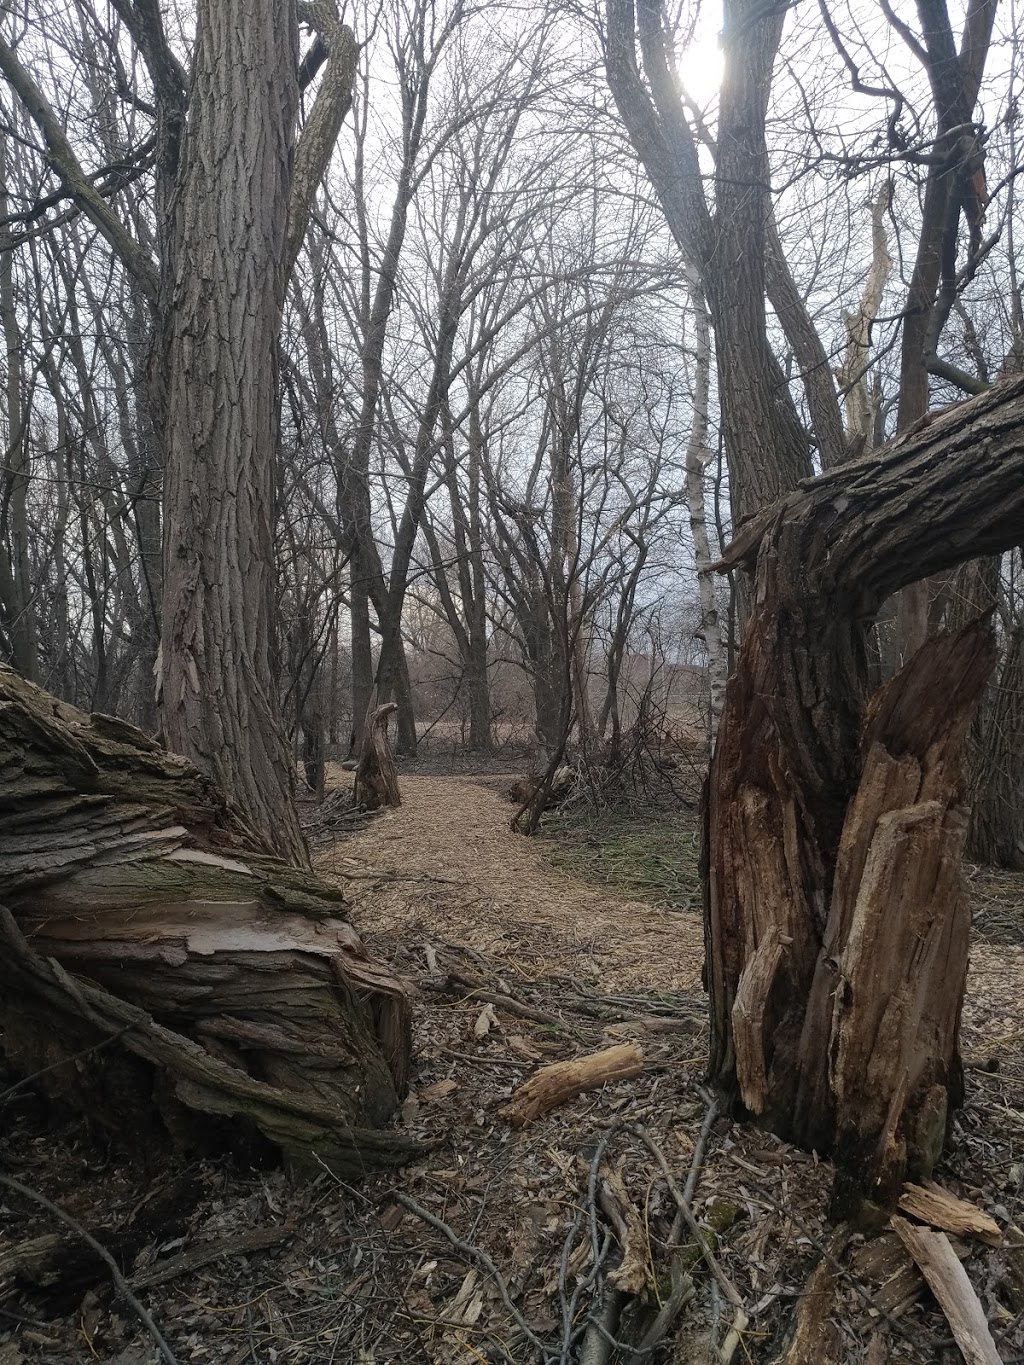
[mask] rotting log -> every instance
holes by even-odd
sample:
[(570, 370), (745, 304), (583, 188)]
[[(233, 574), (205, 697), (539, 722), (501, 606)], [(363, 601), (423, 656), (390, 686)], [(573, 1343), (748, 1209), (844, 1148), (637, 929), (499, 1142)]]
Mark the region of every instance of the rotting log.
[(369, 959), (347, 916), (343, 892), (318, 877), (271, 857), (259, 835), (196, 768), (120, 720), (83, 714), (0, 667), (0, 1047), (22, 1076), (50, 1068), (35, 1083), (115, 1134), (132, 1133), (134, 1140), (236, 1148), (268, 1156), (275, 1148), (297, 1167), (323, 1162), (348, 1176), (403, 1160), (414, 1147), (402, 1134), (385, 1129), (406, 1087), (412, 1017), (406, 989), (387, 969)]
[(874, 697), (869, 630), (882, 601), (908, 583), (1019, 543), (1024, 523), (1024, 380), (1015, 377), (891, 444), (803, 486), (741, 529), (719, 566), (751, 572), (753, 610), (728, 693), (708, 783), (705, 830), (707, 983), (711, 997), (710, 1079), (729, 1102), (791, 1141), (837, 1158), (835, 1215), (863, 1196), (894, 1203), (905, 1178), (927, 1179), (942, 1146), (949, 1114), (963, 1094), (957, 1035), (966, 971), (969, 918), (960, 890), (960, 862), (966, 824), (958, 760), (961, 742), (995, 657), (987, 623), (933, 641)]

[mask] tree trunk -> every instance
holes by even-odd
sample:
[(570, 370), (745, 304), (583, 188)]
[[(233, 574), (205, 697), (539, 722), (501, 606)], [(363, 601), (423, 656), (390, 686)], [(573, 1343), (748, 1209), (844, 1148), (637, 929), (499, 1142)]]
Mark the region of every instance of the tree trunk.
[(181, 154), (170, 288), (172, 292), (165, 494), (164, 579), (159, 700), (165, 740), (171, 749), (193, 760), (254, 821), (279, 854), (300, 864), (309, 861), (294, 802), (294, 771), (283, 728), (274, 672), (276, 603), (273, 576), (274, 465), (279, 420), (278, 337), (285, 284), (285, 249), (298, 92), (298, 45), (294, 4), (201, 3), (187, 133)]
[(966, 964), (968, 922), (958, 886), (965, 824), (958, 770), (958, 750), (995, 656), (986, 625), (936, 639), (868, 703), (869, 626), (883, 599), (913, 580), (1016, 543), (1024, 514), (1024, 383), (1015, 379), (940, 418), (924, 431), (830, 473), (776, 505), (740, 534), (719, 567), (756, 567), (753, 617), (731, 681), (709, 782), (707, 918), (708, 982), (712, 1000), (711, 1076), (720, 1089), (785, 1137), (837, 1157), (852, 1188), (889, 1200), (907, 1173), (926, 1174), (940, 1151), (947, 1113), (962, 1094), (957, 1038)]
[[(293, 1164), (313, 1166), (318, 1158), (349, 1175), (404, 1159), (412, 1145), (398, 1134), (375, 1131), (393, 1115), (406, 1082), (410, 1052), (410, 1010), (403, 984), (366, 957), (337, 887), (268, 856), (264, 841), (201, 772), (121, 721), (81, 713), (0, 668), (0, 1008), (0, 1033), (7, 1058), (23, 1074), (58, 1065), (37, 1083), (114, 1133), (157, 1144), (170, 1136), (190, 1147), (275, 1147)], [(69, 1064), (84, 1047), (98, 1050)]]
[(348, 759), (357, 759), (362, 749), (364, 738), (364, 725), (373, 692), (374, 668), (370, 632), (370, 604), (368, 579), (363, 565), (358, 543), (356, 541), (350, 564), (350, 638), (351, 660), (352, 728)]
[(972, 756), (971, 790), (974, 807), (967, 852), (972, 859), (1024, 872), (1024, 622), (1017, 620), (1008, 634), (1004, 644), (1004, 654), (985, 709), (982, 730)]
[(1024, 871), (1024, 620), (1015, 601), (1002, 602), (1002, 556), (991, 556), (964, 564), (954, 574), (946, 575), (945, 623), (953, 628), (979, 616), (1001, 610), (1003, 621), (999, 662), (968, 735), (965, 761), (972, 812), (965, 853), (973, 861)]
[[(32, 567), (29, 550), (28, 497), (30, 483), (29, 446), (26, 409), (22, 391), (25, 341), (20, 330), (13, 272), (14, 252), (0, 239), (0, 312), (7, 374), (5, 386), (7, 439), (3, 449), (3, 469), (0, 473), (1, 498), (0, 525), (4, 540), (0, 544), (0, 614), (15, 666), (31, 681), (38, 681), (38, 647), (36, 635), (36, 616), (31, 585)], [(0, 134), (0, 215), (6, 217), (11, 204), (6, 188), (10, 169), (7, 136)]]

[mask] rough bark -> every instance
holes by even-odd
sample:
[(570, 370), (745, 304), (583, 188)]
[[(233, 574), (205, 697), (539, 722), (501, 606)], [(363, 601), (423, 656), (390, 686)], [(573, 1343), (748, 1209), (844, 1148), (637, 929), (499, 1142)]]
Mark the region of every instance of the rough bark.
[(980, 615), (1000, 611), (1003, 615), (1000, 661), (968, 735), (966, 766), (972, 814), (965, 853), (971, 860), (1024, 871), (1024, 620), (1006, 609), (1009, 604), (1003, 601), (1000, 556), (992, 556), (963, 565), (955, 574), (945, 576), (945, 624), (952, 628)]
[(761, 517), (736, 539), (721, 566), (755, 568), (753, 616), (730, 687), (709, 783), (708, 974), (712, 1003), (711, 1075), (722, 1089), (789, 1139), (839, 1156), (854, 1187), (888, 1200), (908, 1171), (926, 1176), (941, 1147), (947, 1111), (961, 1095), (957, 1034), (966, 965), (967, 921), (958, 887), (965, 824), (958, 770), (959, 747), (994, 658), (987, 626), (936, 639), (868, 704), (868, 629), (883, 599), (909, 582), (1016, 543), (1024, 514), (1024, 384), (1017, 378), (950, 412), (914, 435), (807, 484)]
[[(784, 11), (749, 0), (726, 0), (724, 19), (725, 72), (722, 85), (714, 178), (714, 211), (709, 207), (695, 139), (680, 100), (669, 56), (662, 0), (606, 0), (607, 23), (606, 64), (608, 83), (631, 140), (646, 169), (683, 258), (702, 283), (714, 328), (722, 424), (729, 461), (732, 515), (737, 524), (757, 512), (811, 473), (808, 443), (781, 368), (768, 340), (766, 310), (766, 249), (772, 229), (765, 122), (773, 65), (782, 31)], [(831, 377), (820, 369), (821, 353), (809, 354), (805, 327), (795, 336), (807, 368), (809, 400), (816, 414), (824, 411)], [(772, 293), (783, 305), (784, 323), (806, 322), (780, 253), (771, 253)], [(833, 391), (829, 417), (821, 420), (823, 446), (834, 447), (826, 432), (838, 432), (838, 408)], [(637, 63), (637, 42), (643, 58), (643, 81)]]
[(275, 694), (273, 623), (272, 469), (278, 425), (277, 342), (284, 288), (316, 185), (350, 99), (355, 47), (330, 0), (314, 0), (306, 15), (319, 30), (320, 51), (331, 59), (302, 137), (294, 146), (299, 87), (296, 5), (237, 1), (200, 3), (192, 76), (187, 76), (164, 33), (159, 6), (151, 0), (113, 2), (148, 66), (156, 104), (156, 239), (160, 262), (154, 265), (152, 243), (135, 238), (79, 163), (57, 115), (9, 45), (0, 38), (0, 67), (46, 144), (48, 160), (75, 201), (109, 243), (153, 311), (150, 405), (167, 475), (163, 549), (165, 599), (157, 671), (164, 732), (170, 744), (203, 767), (250, 815), (283, 855), (301, 863), (307, 859), (294, 800), (294, 778)]
[(164, 736), (169, 747), (197, 763), (248, 813), (281, 855), (302, 864), (308, 859), (294, 801), (294, 773), (281, 722), (273, 665), (276, 603), (273, 570), (274, 464), (279, 421), (278, 338), (285, 283), (286, 236), (298, 91), (298, 45), (294, 9), (262, 1), (255, 13), (241, 0), (201, 5), (187, 132), (181, 155), (172, 279), (173, 292), (165, 490), (164, 584), (159, 695)]
[(264, 839), (197, 769), (122, 722), (75, 711), (3, 668), (0, 673), (0, 1025), (6, 1056), (22, 1074), (67, 1061), (82, 1049), (103, 1043), (97, 1051), (36, 1081), (110, 1130), (158, 1143), (170, 1135), (189, 1146), (273, 1146), (298, 1166), (320, 1159), (349, 1174), (400, 1160), (411, 1145), (398, 1134), (375, 1131), (391, 1117), (405, 1084), (410, 1050), (410, 1010), (403, 984), (368, 958), (345, 915), (345, 897), (331, 884), (270, 857)]
[(374, 708), (365, 721), (362, 751), (355, 776), (355, 801), (371, 811), (383, 806), (398, 807), (401, 803), (396, 767), (388, 735), (388, 720), (398, 709), (397, 703), (392, 702)]
[(973, 815), (968, 844), (968, 854), (972, 859), (1024, 872), (1024, 623), (1017, 621), (1005, 639), (1005, 652), (984, 713), (981, 741), (974, 751), (972, 775)]
[[(22, 389), (24, 339), (19, 322), (13, 270), (14, 257), (4, 234), (0, 234), (0, 311), (6, 367), (6, 441), (3, 447), (3, 468), (0, 474), (0, 534), (0, 616), (13, 663), (31, 681), (38, 681), (38, 654), (27, 510), (30, 481), (29, 444)], [(10, 179), (10, 157), (7, 137), (0, 134), (0, 217), (7, 217), (11, 202), (6, 188)]]

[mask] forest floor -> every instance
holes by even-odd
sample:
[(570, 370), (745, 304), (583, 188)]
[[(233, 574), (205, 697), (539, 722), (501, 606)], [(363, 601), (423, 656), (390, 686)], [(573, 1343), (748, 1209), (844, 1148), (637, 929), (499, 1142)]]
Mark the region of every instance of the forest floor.
[[(827, 1222), (831, 1167), (753, 1128), (716, 1118), (700, 1085), (707, 1040), (693, 807), (549, 817), (538, 839), (511, 833), (507, 775), (416, 766), (402, 773), (403, 804), (318, 847), (317, 866), (344, 885), (366, 946), (408, 979), (415, 993), (415, 1058), (402, 1124), (425, 1142), (424, 1155), (400, 1171), (348, 1186), (326, 1172), (304, 1184), (228, 1162), (128, 1161), (69, 1122), (56, 1123), (25, 1090), (0, 1111), (0, 1164), (56, 1201), (110, 1246), (126, 1231), (121, 1262), (180, 1362), (466, 1365), (482, 1362), (714, 1361), (714, 1342), (743, 1362), (778, 1361), (798, 1317), (810, 1330), (800, 1361), (960, 1361), (950, 1328), (891, 1229), (870, 1241), (837, 1237)], [(969, 869), (976, 932), (962, 1038), (969, 1081), (937, 1181), (999, 1222), (1001, 1245), (953, 1239), (1006, 1362), (1024, 1354), (1024, 1195), (1024, 878)], [(51, 1285), (5, 1282), (5, 1249), (57, 1230), (45, 1214), (9, 1197), (0, 1201), (0, 1365), (95, 1360), (144, 1365), (157, 1359), (133, 1315), (89, 1261), (65, 1262)], [(504, 1111), (512, 1092), (536, 1067), (625, 1043), (642, 1051), (641, 1075), (577, 1097), (524, 1126), (513, 1127)], [(675, 1208), (660, 1162), (693, 1188), (692, 1209), (711, 1229), (719, 1281), (685, 1228), (674, 1230)], [(669, 1329), (654, 1352), (635, 1349), (660, 1317)], [(603, 1352), (596, 1316), (629, 1348)], [(742, 1302), (746, 1326), (730, 1340), (732, 1293)], [(219, 1244), (223, 1259), (197, 1267), (186, 1258)], [(618, 1271), (616, 1220), (631, 1251)]]

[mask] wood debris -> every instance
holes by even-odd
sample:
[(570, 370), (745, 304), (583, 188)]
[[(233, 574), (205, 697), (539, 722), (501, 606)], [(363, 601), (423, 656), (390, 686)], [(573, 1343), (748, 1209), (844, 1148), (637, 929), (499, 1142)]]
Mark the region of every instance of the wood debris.
[(600, 1088), (606, 1084), (635, 1078), (643, 1071), (644, 1057), (640, 1049), (632, 1045), (618, 1045), (568, 1061), (554, 1063), (540, 1069), (515, 1092), (510, 1103), (500, 1112), (515, 1127), (521, 1126), (582, 1093)]
[(1002, 1244), (1002, 1234), (996, 1221), (972, 1204), (955, 1196), (935, 1183), (927, 1180), (923, 1185), (907, 1184), (899, 1201), (900, 1209), (922, 1222), (957, 1236), (974, 1237), (995, 1247)]
[(953, 1335), (968, 1365), (1001, 1365), (1001, 1358), (994, 1343), (984, 1310), (968, 1277), (944, 1232), (916, 1226), (895, 1215), (892, 1219), (893, 1228), (919, 1268), (945, 1315)]

